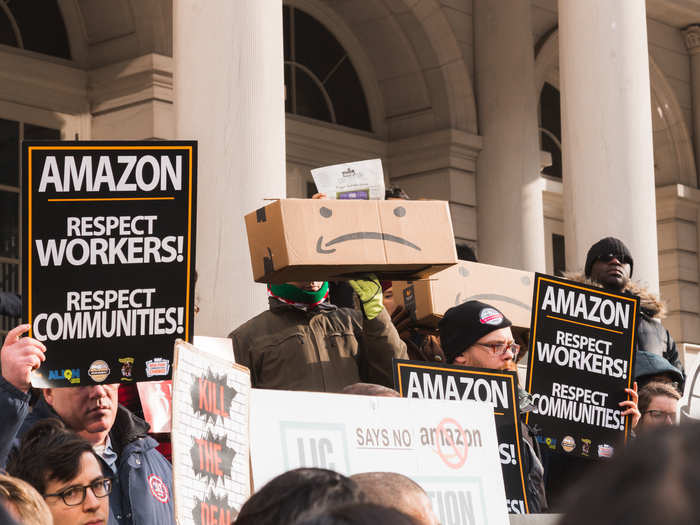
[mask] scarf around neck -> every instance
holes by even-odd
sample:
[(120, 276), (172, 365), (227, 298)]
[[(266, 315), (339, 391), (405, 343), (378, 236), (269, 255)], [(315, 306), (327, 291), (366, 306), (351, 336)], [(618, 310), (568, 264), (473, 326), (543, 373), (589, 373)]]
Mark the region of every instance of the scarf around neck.
[(272, 284), (268, 284), (268, 295), (288, 304), (306, 309), (310, 307), (314, 307), (324, 302), (328, 298), (329, 292), (329, 287), (328, 282), (324, 282), (321, 288), (315, 292), (304, 290), (290, 284), (282, 284), (278, 285)]

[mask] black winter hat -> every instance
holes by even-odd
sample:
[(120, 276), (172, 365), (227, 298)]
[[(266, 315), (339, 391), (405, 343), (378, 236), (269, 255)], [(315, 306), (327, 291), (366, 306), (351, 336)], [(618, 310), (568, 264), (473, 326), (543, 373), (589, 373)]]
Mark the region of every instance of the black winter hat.
[(632, 276), (633, 270), (633, 259), (630, 251), (622, 241), (613, 237), (606, 237), (592, 245), (588, 252), (585, 267), (585, 276), (590, 277), (593, 265), (598, 258), (609, 254), (613, 254), (619, 256), (624, 256), (628, 259), (630, 266), (630, 277)]
[(493, 331), (513, 325), (498, 309), (479, 301), (468, 301), (447, 310), (439, 323), (441, 345), (448, 363), (452, 363), (457, 356), (484, 336)]

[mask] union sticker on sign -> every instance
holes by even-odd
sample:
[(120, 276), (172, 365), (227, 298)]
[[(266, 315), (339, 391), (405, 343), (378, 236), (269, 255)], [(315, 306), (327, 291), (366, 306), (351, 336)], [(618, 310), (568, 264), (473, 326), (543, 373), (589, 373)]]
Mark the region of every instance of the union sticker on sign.
[(252, 469), (255, 488), (260, 487), (274, 477), (288, 470), (300, 467), (315, 467), (332, 469), (347, 475), (371, 471), (389, 471), (406, 475), (425, 488), (441, 523), (495, 524), (504, 525), (508, 523), (505, 495), (492, 405), (467, 401), (460, 403), (438, 400), (376, 397), (253, 389), (251, 393), (250, 434)]

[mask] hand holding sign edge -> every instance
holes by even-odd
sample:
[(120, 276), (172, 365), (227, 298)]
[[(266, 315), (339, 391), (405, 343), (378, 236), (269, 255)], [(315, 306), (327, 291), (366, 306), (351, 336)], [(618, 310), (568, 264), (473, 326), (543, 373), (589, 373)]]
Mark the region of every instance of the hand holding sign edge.
[(37, 369), (45, 359), (46, 347), (36, 339), (29, 337), (20, 337), (31, 329), (31, 324), (22, 324), (9, 331), (0, 350), (0, 365), (4, 379), (18, 389), (24, 392), (28, 392), (31, 385), (31, 372)]

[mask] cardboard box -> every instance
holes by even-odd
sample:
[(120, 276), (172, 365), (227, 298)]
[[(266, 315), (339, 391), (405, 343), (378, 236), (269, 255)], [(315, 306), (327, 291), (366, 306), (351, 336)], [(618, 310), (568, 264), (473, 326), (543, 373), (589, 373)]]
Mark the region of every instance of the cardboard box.
[(384, 280), (416, 279), (430, 275), (457, 263), (455, 245), (448, 203), (443, 201), (397, 201), (283, 199), (271, 203), (245, 216), (254, 279), (258, 282), (276, 283), (311, 280), (338, 280), (362, 273), (374, 272)]
[(415, 318), (417, 324), (433, 328), (437, 326), (445, 311), (454, 306), (470, 300), (478, 300), (496, 307), (503, 312), (506, 317), (510, 319), (515, 327), (528, 329), (530, 325), (534, 273), (525, 271), (471, 262), (460, 261), (457, 265), (433, 275), (430, 279), (411, 282), (393, 282), (394, 300), (408, 310)]

